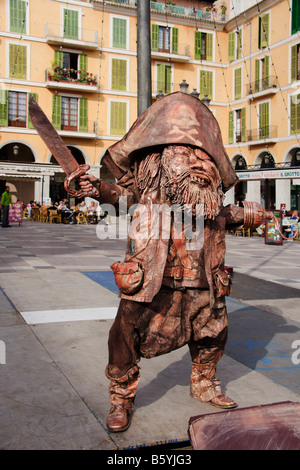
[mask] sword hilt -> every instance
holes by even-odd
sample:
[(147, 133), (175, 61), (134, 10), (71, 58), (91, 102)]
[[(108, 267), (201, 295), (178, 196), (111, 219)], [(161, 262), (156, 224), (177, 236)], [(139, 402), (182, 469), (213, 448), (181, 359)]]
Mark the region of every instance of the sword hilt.
[(79, 178), (85, 174), (90, 168), (90, 166), (86, 164), (81, 164), (83, 165), (79, 165), (77, 169), (68, 175), (66, 177), (64, 181), (64, 187), (67, 192), (72, 196), (74, 197), (81, 198), (86, 197), (99, 198), (99, 192), (96, 187), (92, 187), (94, 188), (89, 192), (85, 192), (81, 190), (76, 190), (71, 188), (70, 185), (72, 181)]

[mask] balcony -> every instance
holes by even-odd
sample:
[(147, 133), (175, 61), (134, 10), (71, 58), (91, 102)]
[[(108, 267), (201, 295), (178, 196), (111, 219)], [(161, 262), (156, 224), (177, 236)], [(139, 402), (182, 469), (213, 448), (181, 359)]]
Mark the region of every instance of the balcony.
[(162, 60), (171, 59), (172, 61), (179, 62), (185, 62), (189, 61), (191, 57), (190, 52), (190, 45), (188, 44), (178, 44), (177, 43), (176, 48), (167, 50), (151, 50), (151, 57), (154, 59), (158, 59)]
[[(166, 2), (161, 3), (153, 1), (150, 1), (150, 9), (154, 11), (163, 15), (168, 14), (185, 17), (198, 19), (202, 19), (206, 21), (212, 21), (218, 23), (225, 23), (227, 20), (227, 16), (220, 11), (219, 12), (211, 10), (201, 9), (197, 9), (189, 7), (182, 7), (170, 4)], [(106, 0), (105, 3), (117, 4), (121, 6), (136, 7), (137, 3), (137, 0)], [(103, 0), (91, 0), (95, 3), (104, 3)]]
[(84, 71), (80, 71), (72, 69), (63, 68), (59, 66), (56, 66), (50, 69), (46, 69), (46, 84), (47, 88), (51, 88), (68, 90), (72, 89), (73, 90), (82, 91), (90, 93), (96, 93), (98, 88), (97, 77), (90, 73)]
[(272, 143), (276, 141), (277, 135), (277, 126), (268, 126), (259, 128), (255, 129), (252, 129), (246, 132), (246, 138), (249, 143), (249, 145), (258, 145), (262, 143)]
[(61, 129), (57, 129), (58, 134), (63, 137), (82, 138), (89, 139), (93, 139), (96, 137), (97, 133), (97, 123), (94, 121), (88, 120), (83, 127), (78, 124), (76, 126), (66, 125), (61, 124)]
[(248, 95), (252, 94), (251, 98), (254, 98), (263, 96), (268, 94), (277, 93), (278, 83), (278, 78), (275, 76), (268, 76), (263, 79), (252, 82), (248, 85), (247, 89), (247, 93)]
[(72, 37), (69, 37), (64, 33), (62, 24), (58, 24), (48, 23), (46, 27), (45, 35), (47, 44), (60, 45), (79, 46), (80, 48), (89, 49), (97, 49), (98, 45), (98, 32), (94, 30), (85, 29), (81, 28), (77, 28), (72, 35)]

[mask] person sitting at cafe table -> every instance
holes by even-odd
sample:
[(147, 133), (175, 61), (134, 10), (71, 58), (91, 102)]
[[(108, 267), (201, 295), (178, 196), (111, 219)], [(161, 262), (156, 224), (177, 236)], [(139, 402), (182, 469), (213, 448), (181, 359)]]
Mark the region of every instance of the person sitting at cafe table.
[(73, 212), (68, 218), (69, 222), (71, 220), (70, 224), (77, 224), (77, 216), (79, 213), (80, 212), (85, 212), (87, 211), (87, 207), (85, 202), (83, 200), (79, 205), (75, 207)]
[(284, 232), (284, 236), (290, 240), (291, 241), (292, 241), (298, 228), (298, 224), (299, 220), (298, 211), (295, 210), (289, 218), (286, 214), (285, 216), (282, 220), (282, 224)]

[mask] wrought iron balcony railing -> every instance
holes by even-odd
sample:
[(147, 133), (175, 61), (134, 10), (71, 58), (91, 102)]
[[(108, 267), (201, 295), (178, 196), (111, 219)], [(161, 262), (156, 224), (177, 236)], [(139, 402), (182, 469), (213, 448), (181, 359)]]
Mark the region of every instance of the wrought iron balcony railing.
[(255, 81), (248, 84), (247, 90), (247, 94), (252, 94), (266, 90), (273, 88), (277, 88), (278, 86), (278, 78), (275, 76), (268, 76), (264, 78), (259, 80), (255, 80)]
[(263, 126), (261, 127), (256, 129), (252, 129), (247, 131), (246, 134), (247, 141), (255, 141), (259, 140), (276, 138), (277, 136), (277, 126)]

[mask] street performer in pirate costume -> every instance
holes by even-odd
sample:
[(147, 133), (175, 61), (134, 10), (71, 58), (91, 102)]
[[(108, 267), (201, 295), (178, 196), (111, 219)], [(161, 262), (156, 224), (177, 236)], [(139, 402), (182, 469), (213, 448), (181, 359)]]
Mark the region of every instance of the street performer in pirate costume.
[[(110, 381), (109, 391), (111, 408), (107, 418), (108, 429), (113, 432), (125, 431), (129, 426), (140, 375), (138, 363), (141, 357), (150, 358), (167, 353), (187, 344), (190, 350), (192, 366), (190, 392), (192, 397), (225, 409), (237, 407), (234, 400), (222, 394), (220, 383), (216, 376), (216, 367), (224, 352), (228, 326), (225, 297), (230, 291), (230, 279), (224, 268), (225, 246), (225, 230), (238, 226), (254, 228), (262, 224), (267, 215), (259, 204), (246, 202), (242, 208), (233, 205), (223, 206), (224, 193), (237, 183), (238, 179), (224, 148), (218, 123), (208, 108), (199, 100), (189, 95), (178, 92), (166, 96), (157, 101), (140, 116), (123, 139), (108, 149), (103, 160), (117, 180), (116, 184), (105, 183), (90, 175), (80, 177), (81, 189), (85, 192), (97, 188), (100, 203), (110, 203), (117, 207), (120, 199), (126, 197), (128, 207), (135, 205), (124, 262), (117, 262), (112, 265), (121, 298), (118, 312), (109, 334), (109, 360), (106, 370), (106, 375)], [(192, 235), (188, 240), (186, 233), (190, 226)]]

